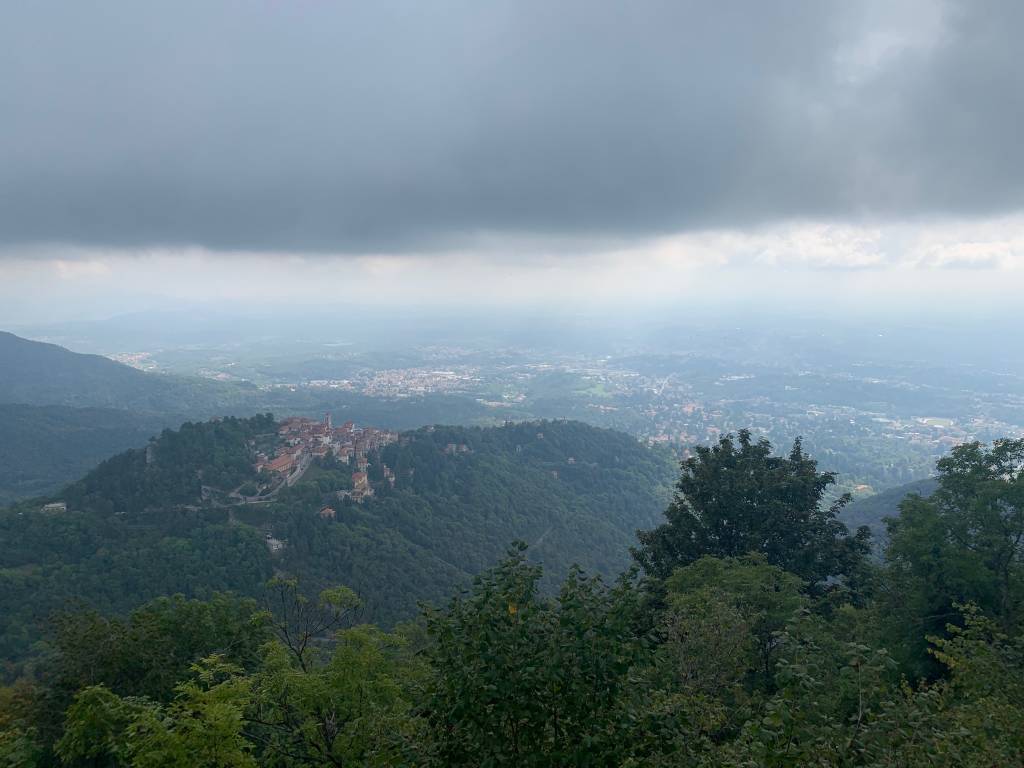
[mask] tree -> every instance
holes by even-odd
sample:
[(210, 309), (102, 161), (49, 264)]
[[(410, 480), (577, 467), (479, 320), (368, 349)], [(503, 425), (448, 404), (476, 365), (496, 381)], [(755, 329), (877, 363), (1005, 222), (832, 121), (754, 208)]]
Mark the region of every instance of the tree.
[(330, 641), (333, 636), (360, 606), (361, 602), (355, 592), (346, 587), (334, 587), (321, 591), (317, 601), (312, 601), (300, 592), (297, 579), (273, 578), (267, 585), (266, 609), (261, 616), (268, 621), (281, 642), (303, 670), (308, 672), (317, 660), (317, 642)]
[(44, 751), (39, 735), (36, 720), (39, 712), (35, 702), (41, 692), (26, 680), (20, 680), (14, 686), (0, 687), (0, 768), (34, 768), (40, 764)]
[(863, 527), (852, 537), (836, 516), (851, 497), (845, 494), (830, 504), (824, 504), (825, 491), (836, 481), (834, 473), (817, 471), (817, 462), (804, 454), (800, 439), (796, 440), (788, 457), (772, 456), (772, 445), (766, 440), (753, 441), (750, 432), (742, 429), (735, 440), (732, 435), (723, 436), (716, 446), (696, 448), (696, 455), (684, 461), (673, 501), (665, 512), (666, 522), (653, 530), (637, 532), (640, 544), (633, 555), (649, 575), (659, 579), (667, 578), (676, 567), (689, 565), (707, 554), (716, 557), (740, 557), (753, 552), (764, 554), (767, 562), (799, 576), (814, 587), (835, 576), (853, 577), (862, 568), (869, 549), (869, 531)]
[(785, 650), (776, 672), (778, 689), (758, 717), (750, 718), (739, 738), (723, 745), (714, 765), (786, 767), (807, 765), (843, 767), (856, 765), (916, 768), (948, 768), (1022, 765), (1024, 747), (1024, 643), (1020, 637), (1010, 639), (972, 606), (962, 607), (961, 626), (950, 626), (948, 638), (932, 638), (931, 651), (948, 670), (948, 678), (916, 687), (894, 683), (894, 662), (887, 653), (856, 642), (837, 647), (818, 618), (807, 616), (796, 621), (780, 636)]
[(751, 555), (740, 559), (704, 557), (691, 565), (676, 570), (666, 583), (669, 607), (664, 620), (665, 641), (660, 653), (671, 660), (674, 682), (683, 689), (719, 698), (732, 695), (737, 687), (750, 691), (768, 688), (774, 672), (779, 645), (778, 637), (798, 609), (808, 604), (801, 592), (803, 585), (799, 578), (767, 563), (764, 555)]
[(245, 735), (258, 749), (262, 765), (343, 766), (388, 766), (400, 763), (413, 726), (406, 690), (409, 682), (417, 678), (417, 661), (400, 655), (402, 639), (369, 625), (338, 631), (331, 653), (302, 667), (293, 652), (278, 641), (268, 644), (260, 670), (252, 678), (252, 702), (246, 713)]
[(56, 746), (56, 752), (66, 764), (154, 766), (194, 766), (198, 768), (256, 768), (252, 744), (243, 736), (244, 712), (250, 701), (250, 682), (239, 669), (215, 655), (193, 666), (194, 679), (178, 684), (176, 697), (169, 705), (163, 705), (144, 698), (122, 698), (102, 686), (89, 687), (80, 692), (69, 709), (65, 733)]
[(939, 488), (931, 497), (910, 496), (901, 504), (899, 517), (887, 520), (889, 543), (886, 555), (891, 584), (888, 614), (892, 617), (891, 630), (912, 653), (920, 673), (936, 669), (925, 652), (924, 635), (942, 635), (944, 626), (959, 616), (957, 605), (970, 602), (999, 621), (1004, 630), (1010, 630), (1024, 619), (1024, 440), (998, 440), (989, 449), (977, 442), (959, 446), (938, 462)]
[(270, 637), (265, 628), (252, 622), (257, 610), (257, 601), (226, 594), (215, 594), (208, 600), (187, 600), (180, 595), (158, 598), (133, 611), (127, 620), (107, 617), (93, 611), (59, 614), (52, 620), (53, 642), (58, 653), (51, 671), (59, 687), (72, 690), (100, 684), (121, 695), (144, 696), (157, 700), (169, 700), (174, 694), (175, 686), (194, 663), (209, 655), (218, 654), (226, 661), (247, 668), (255, 666), (259, 647)]
[[(455, 598), (446, 611), (428, 614), (428, 659), (433, 673), (424, 708), (430, 764), (454, 766), (578, 766), (621, 765), (627, 758), (672, 742), (648, 738), (638, 701), (644, 699), (631, 672), (649, 660), (650, 640), (638, 631), (642, 594), (625, 579), (610, 588), (574, 569), (555, 600), (544, 599), (537, 591), (541, 568), (525, 563), (525, 545), (516, 545), (503, 563), (477, 578), (469, 594)], [(660, 724), (672, 728), (677, 723), (668, 717)]]
[[(358, 601), (351, 591), (341, 587), (324, 591), (316, 602), (304, 598), (293, 581), (277, 580), (268, 585), (278, 607), (278, 615), (261, 615), (246, 624), (249, 635), (262, 646), (257, 660), (248, 670), (215, 653), (183, 670), (169, 695), (158, 697), (120, 694), (107, 685), (83, 683), (72, 699), (55, 751), (66, 764), (154, 766), (304, 766), (393, 765), (399, 761), (413, 722), (405, 692), (407, 682), (416, 678), (417, 661), (400, 655), (401, 638), (367, 626), (336, 631)], [(0, 718), (0, 747), (11, 752), (31, 746), (32, 730), (21, 721), (12, 719), (6, 731)], [(148, 633), (159, 653), (176, 634), (172, 627), (161, 624)], [(143, 688), (129, 677), (117, 686), (128, 691)], [(268, 640), (268, 626), (279, 636)]]
[(413, 676), (409, 664), (397, 661), (401, 638), (368, 625), (342, 629), (361, 603), (356, 593), (344, 586), (323, 590), (315, 602), (303, 596), (296, 581), (277, 578), (268, 583), (268, 610), (263, 614), (278, 638), (265, 646), (261, 667), (252, 679), (252, 703), (246, 713), (246, 736), (259, 746), (261, 757), (270, 765), (346, 766), (351, 765), (394, 765), (410, 725), (409, 704), (404, 697), (404, 678)]

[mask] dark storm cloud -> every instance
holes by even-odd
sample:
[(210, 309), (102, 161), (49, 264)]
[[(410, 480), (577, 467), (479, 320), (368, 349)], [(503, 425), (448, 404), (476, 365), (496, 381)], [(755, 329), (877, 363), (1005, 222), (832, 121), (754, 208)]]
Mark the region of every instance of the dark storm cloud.
[(801, 2), (494, 1), (384, 2), (56, 2), (12, 0), (0, 9), (0, 239), (9, 244), (49, 241), (118, 246), (197, 244), (216, 249), (275, 249), (336, 252), (442, 248), (465, 243), (482, 231), (534, 236), (626, 238), (714, 226), (742, 226), (789, 218), (846, 218), (989, 214), (1019, 209), (1024, 201), (1024, 164), (1016, 135), (1024, 113), (1024, 72), (1015, 55), (1024, 4), (972, 2), (961, 5)]

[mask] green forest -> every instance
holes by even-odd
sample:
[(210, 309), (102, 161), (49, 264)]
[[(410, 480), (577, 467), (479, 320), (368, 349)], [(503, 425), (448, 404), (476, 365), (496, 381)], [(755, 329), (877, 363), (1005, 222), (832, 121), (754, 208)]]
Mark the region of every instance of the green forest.
[[(234, 503), (228, 492), (255, 482), (254, 452), (275, 440), (276, 426), (270, 414), (244, 419), (225, 418), (164, 431), (146, 447), (116, 455), (53, 497), (20, 502), (0, 512), (0, 648), (8, 679), (18, 673), (39, 636), (38, 628), (54, 612), (74, 605), (122, 615), (144, 602), (167, 594), (204, 599), (221, 590), (254, 597), (275, 572), (297, 579), (314, 592), (341, 583), (359, 592), (364, 601), (363, 618), (387, 626), (416, 617), (420, 601), (439, 603), (501, 558), (511, 540), (531, 543), (531, 561), (547, 566), (544, 588), (550, 594), (573, 563), (610, 578), (628, 566), (635, 529), (654, 525), (670, 497), (675, 468), (668, 453), (650, 450), (627, 435), (571, 422), (535, 422), (490, 428), (427, 428), (403, 434), (402, 440), (369, 457), (374, 496), (360, 505), (338, 498), (337, 491), (351, 488), (352, 467), (329, 461), (312, 465), (298, 484), (251, 506)], [(42, 512), (44, 502), (58, 499), (69, 505), (66, 514)], [(324, 520), (316, 513), (327, 504), (336, 509), (336, 519)], [(268, 550), (268, 535), (287, 543), (280, 552)], [(384, 462), (395, 470), (395, 487), (383, 479)], [(449, 443), (466, 449), (446, 454)]]
[[(681, 464), (674, 495), (661, 517), (634, 539), (631, 567), (610, 578), (572, 567), (553, 591), (527, 543), (520, 542), (448, 598), (391, 627), (366, 623), (371, 598), (343, 583), (317, 588), (283, 573), (250, 573), (261, 585), (246, 597), (217, 584), (202, 598), (169, 592), (128, 611), (63, 607), (26, 632), (36, 638), (30, 655), (0, 692), (0, 766), (1016, 766), (1024, 760), (1024, 440), (962, 445), (938, 462), (935, 492), (907, 497), (887, 524), (884, 560), (870, 559), (870, 531), (851, 532), (837, 519), (847, 497), (833, 498), (834, 475), (820, 471), (798, 442), (784, 455), (743, 431), (702, 449)], [(391, 500), (423, 483), (434, 493), (458, 496), (462, 480), (422, 446), (451, 437), (440, 429), (418, 433), (396, 448), (416, 470)], [(563, 455), (547, 439), (555, 427), (530, 425), (463, 433), (475, 454), (491, 441), (550, 462)], [(330, 487), (333, 469), (324, 467), (318, 479)]]
[(5, 505), (18, 499), (34, 497), (54, 492), (73, 479), (81, 477), (105, 459), (131, 446), (143, 444), (164, 425), (159, 418), (110, 408), (76, 408), (54, 405), (36, 406), (0, 403), (0, 505)]

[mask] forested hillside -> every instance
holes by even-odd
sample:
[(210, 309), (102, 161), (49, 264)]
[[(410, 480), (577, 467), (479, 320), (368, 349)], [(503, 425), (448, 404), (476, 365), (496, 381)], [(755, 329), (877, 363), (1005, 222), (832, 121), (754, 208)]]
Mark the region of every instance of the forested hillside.
[[(0, 687), (0, 764), (31, 768), (110, 766), (226, 766), (247, 767), (377, 765), (496, 767), (630, 766), (637, 768), (796, 768), (986, 768), (1024, 763), (1024, 506), (1024, 440), (959, 446), (938, 463), (938, 487), (929, 499), (911, 495), (887, 525), (888, 543), (882, 563), (869, 560), (866, 531), (853, 534), (835, 518), (846, 500), (824, 501), (836, 480), (796, 445), (786, 456), (741, 431), (699, 451), (682, 464), (676, 494), (659, 524), (641, 534), (633, 553), (644, 568), (610, 582), (573, 568), (554, 593), (542, 587), (544, 575), (522, 542), (437, 608), (389, 631), (365, 623), (369, 598), (341, 584), (319, 590), (280, 574), (253, 590), (254, 599), (222, 594), (160, 597), (124, 615), (68, 607), (25, 631), (39, 641), (13, 683)], [(485, 430), (421, 430), (386, 454), (410, 479), (380, 500), (381, 516), (406, 492), (459, 500), (481, 481), (453, 462), (510, 454), (548, 473), (572, 449), (573, 465), (616, 461), (615, 436), (548, 422)], [(235, 561), (217, 573), (261, 575), (240, 538), (246, 526), (219, 525), (223, 542), (202, 557), (234, 555)], [(298, 516), (302, 497), (329, 491), (341, 470), (327, 462), (286, 502)], [(136, 579), (152, 568), (170, 589), (177, 582), (167, 560), (135, 566)], [(383, 555), (408, 563), (411, 552), (399, 543)], [(185, 530), (163, 548), (187, 550)], [(585, 473), (566, 484), (600, 482)], [(132, 588), (115, 566), (117, 588)], [(126, 522), (136, 512), (105, 517)], [(61, 531), (44, 525), (41, 538)], [(138, 522), (156, 524), (147, 511)]]
[(938, 488), (938, 479), (928, 478), (886, 490), (871, 496), (851, 502), (842, 510), (841, 519), (851, 527), (868, 526), (877, 539), (884, 539), (886, 518), (896, 517), (899, 513), (900, 503), (907, 497), (915, 494), (928, 497)]
[(106, 460), (82, 479), (68, 486), (61, 494), (73, 509), (104, 514), (141, 514), (149, 510), (176, 510), (183, 505), (198, 506), (204, 501), (204, 488), (216, 491), (230, 491), (255, 476), (255, 440), (273, 436), (277, 428), (272, 415), (267, 414), (246, 419), (227, 418), (201, 423), (186, 422), (177, 430), (166, 429), (146, 447), (127, 451)]
[(120, 451), (142, 445), (166, 423), (158, 417), (105, 408), (75, 408), (63, 406), (34, 406), (0, 403), (0, 505), (22, 498), (54, 492), (70, 480), (83, 476), (103, 460)]
[(146, 444), (147, 439), (164, 427), (177, 426), (190, 418), (207, 418), (221, 413), (246, 412), (253, 392), (240, 387), (199, 379), (146, 373), (98, 355), (79, 354), (56, 345), (29, 340), (0, 331), (0, 504), (51, 492), (86, 473), (115, 452)]
[[(534, 558), (547, 566), (552, 587), (575, 561), (592, 571), (612, 575), (626, 566), (635, 529), (652, 525), (667, 502), (676, 468), (669, 454), (647, 448), (626, 435), (570, 422), (539, 422), (491, 428), (427, 428), (403, 435), (401, 440), (369, 456), (368, 474), (375, 494), (359, 505), (337, 494), (352, 487), (352, 467), (326, 461), (313, 465), (299, 483), (253, 504), (242, 504), (228, 493), (257, 477), (252, 465), (257, 447), (277, 432), (270, 415), (185, 424), (180, 430), (166, 430), (149, 446), (114, 456), (57, 496), (69, 505), (66, 513), (42, 512), (42, 500), (20, 503), (0, 513), (0, 655), (16, 659), (27, 649), (40, 621), (69, 601), (118, 613), (159, 595), (180, 593), (194, 598), (227, 589), (253, 595), (274, 570), (300, 577), (312, 587), (344, 582), (368, 597), (366, 617), (386, 624), (414, 616), (420, 600), (439, 601), (501, 558), (509, 541), (521, 539), (533, 544)], [(265, 540), (270, 535), (284, 544), (272, 554)], [(328, 503), (337, 511), (333, 520), (317, 513)], [(383, 477), (384, 464), (395, 471), (394, 487)]]
[(628, 550), (637, 528), (650, 526), (666, 505), (677, 467), (667, 453), (646, 448), (627, 435), (578, 423), (548, 421), (483, 428), (436, 427), (403, 434), (403, 439), (371, 458), (370, 479), (386, 464), (397, 478), (393, 490), (378, 473), (375, 496), (361, 504), (338, 505), (336, 520), (322, 521), (314, 512), (335, 487), (324, 477), (299, 484), (268, 512), (276, 535), (289, 542), (281, 560), (285, 568), (314, 587), (341, 581), (365, 595), (373, 618), (386, 622), (415, 613), (417, 600), (438, 600), (501, 557), (510, 540), (522, 540), (531, 544), (531, 558), (547, 567), (546, 585), (553, 587), (574, 562), (591, 572), (614, 575), (629, 564)]
[(216, 382), (146, 373), (98, 355), (76, 353), (57, 345), (33, 341), (0, 330), (0, 403), (108, 408), (179, 416), (178, 423), (187, 415), (211, 414), (236, 397), (235, 389)]

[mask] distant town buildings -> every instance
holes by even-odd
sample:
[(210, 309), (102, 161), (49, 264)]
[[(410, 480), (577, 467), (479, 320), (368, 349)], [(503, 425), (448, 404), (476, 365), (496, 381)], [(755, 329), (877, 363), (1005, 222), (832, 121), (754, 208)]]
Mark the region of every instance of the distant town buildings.
[[(353, 491), (348, 494), (357, 502), (374, 494), (367, 477), (369, 462), (366, 454), (377, 451), (398, 439), (398, 432), (368, 427), (357, 427), (351, 420), (334, 428), (331, 414), (327, 413), (321, 421), (300, 417), (289, 417), (278, 423), (279, 445), (273, 457), (257, 454), (255, 465), (257, 472), (265, 473), (290, 486), (299, 480), (313, 459), (333, 456), (343, 464), (355, 463), (357, 471), (353, 473)], [(384, 478), (393, 485), (394, 473), (385, 466)]]
[(351, 498), (355, 501), (360, 502), (365, 498), (373, 495), (373, 490), (369, 483), (367, 472), (359, 471), (352, 474), (353, 488), (351, 492)]

